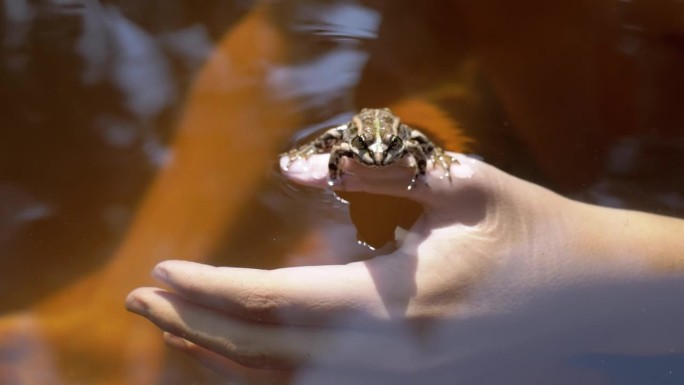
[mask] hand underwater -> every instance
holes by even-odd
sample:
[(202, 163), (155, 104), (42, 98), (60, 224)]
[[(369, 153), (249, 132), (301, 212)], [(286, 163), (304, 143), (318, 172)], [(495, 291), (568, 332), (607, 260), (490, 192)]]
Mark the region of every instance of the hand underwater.
[[(489, 366), (499, 368), (486, 374), (490, 380), (505, 380), (506, 368), (522, 362), (508, 357), (527, 357), (531, 364), (573, 351), (598, 349), (637, 353), (629, 338), (636, 332), (628, 324), (613, 328), (611, 338), (578, 339), (574, 333), (588, 333), (606, 328), (600, 321), (606, 312), (625, 310), (605, 305), (624, 292), (624, 285), (640, 282), (659, 282), (664, 277), (673, 277), (681, 290), (683, 263), (681, 254), (668, 252), (684, 249), (679, 235), (684, 231), (684, 221), (629, 211), (608, 209), (579, 203), (509, 175), (481, 161), (451, 153), (457, 162), (452, 162), (449, 179), (440, 168), (428, 163), (426, 178), (411, 189), (406, 188), (413, 171), (396, 163), (378, 171), (345, 158), (343, 181), (335, 188), (406, 197), (422, 204), (425, 211), (394, 252), (370, 260), (342, 265), (297, 267), (270, 270), (218, 267), (179, 261), (164, 261), (154, 269), (154, 276), (172, 289), (138, 288), (127, 299), (128, 309), (151, 320), (166, 332), (167, 343), (227, 375), (247, 381), (308, 383), (414, 383), (425, 378), (434, 383), (454, 383), (454, 379), (477, 378), (469, 364), (488, 355), (499, 358)], [(287, 177), (298, 183), (328, 189), (327, 155), (314, 155), (291, 163), (285, 156), (280, 162)], [(681, 335), (670, 342), (682, 349), (684, 340)], [(672, 317), (684, 318), (682, 309)], [(584, 328), (568, 327), (583, 322)], [(649, 293), (649, 288), (640, 288), (640, 293)], [(657, 245), (670, 244), (664, 251)]]

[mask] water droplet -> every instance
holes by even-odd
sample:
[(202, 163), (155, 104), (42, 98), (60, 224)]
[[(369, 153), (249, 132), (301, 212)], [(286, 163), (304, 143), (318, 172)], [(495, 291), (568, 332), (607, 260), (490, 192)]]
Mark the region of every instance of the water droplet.
[(369, 248), (371, 251), (375, 251), (376, 249), (376, 248), (363, 241), (359, 240), (358, 239), (357, 243), (362, 246)]
[(346, 205), (347, 205), (350, 203), (339, 196), (339, 195), (333, 192), (333, 194), (336, 200)]

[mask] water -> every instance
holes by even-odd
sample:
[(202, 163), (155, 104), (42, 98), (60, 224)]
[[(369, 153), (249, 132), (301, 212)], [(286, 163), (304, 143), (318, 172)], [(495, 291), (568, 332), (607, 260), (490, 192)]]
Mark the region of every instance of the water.
[[(0, 85), (2, 126), (0, 140), (0, 293), (0, 384), (150, 384), (222, 383), (220, 377), (184, 357), (161, 348), (158, 330), (123, 310), (125, 294), (135, 287), (155, 284), (148, 273), (157, 261), (176, 258), (212, 264), (260, 268), (343, 263), (371, 258), (395, 249), (396, 227), (409, 228), (421, 213), (420, 206), (404, 200), (341, 193), (348, 206), (330, 192), (299, 186), (285, 180), (277, 169), (277, 155), (328, 127), (345, 123), (359, 108), (391, 106), (406, 122), (423, 129), (449, 149), (471, 153), (509, 173), (591, 203), (684, 217), (684, 123), (679, 106), (684, 86), (684, 24), (671, 15), (683, 14), (684, 8), (674, 1), (566, 1), (550, 6), (544, 1), (478, 3), (455, 1), (425, 3), (377, 1), (186, 1), (4, 0), (1, 7)], [(524, 384), (539, 378), (560, 383), (627, 384), (684, 382), (683, 353), (656, 346), (657, 354), (637, 355), (573, 351), (563, 361), (536, 355), (551, 343), (572, 345), (565, 336), (588, 339), (570, 314), (565, 335), (550, 334), (547, 341), (510, 340), (496, 353), (486, 350), (512, 334), (483, 335), (485, 327), (457, 331), (464, 344), (451, 367), (418, 374), (414, 381), (478, 383), (503, 380)], [(644, 293), (667, 296), (682, 288), (674, 283), (670, 291), (645, 287)], [(614, 296), (628, 302), (639, 295), (627, 286)], [(317, 375), (304, 369), (290, 381), (303, 384)], [(646, 329), (668, 322), (646, 316), (640, 319)], [(608, 316), (605, 327), (624, 321), (620, 315)]]

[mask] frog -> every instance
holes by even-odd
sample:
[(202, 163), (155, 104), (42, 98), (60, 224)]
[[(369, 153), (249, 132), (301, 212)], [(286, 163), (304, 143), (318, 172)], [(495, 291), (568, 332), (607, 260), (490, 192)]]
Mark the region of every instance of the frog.
[(450, 168), (453, 163), (459, 164), (457, 160), (445, 153), (443, 149), (436, 145), (422, 132), (403, 123), (400, 118), (388, 108), (364, 108), (347, 123), (329, 129), (312, 141), (290, 151), (285, 154), (289, 159), (288, 165), (301, 158), (305, 159), (314, 154), (329, 153), (328, 170), (328, 185), (332, 187), (340, 182), (343, 172), (340, 166), (342, 158), (347, 157), (352, 159), (367, 167), (378, 168), (386, 167), (393, 164), (406, 157), (413, 158), (414, 174), (407, 188), (414, 189), (420, 177), (425, 177), (429, 159), (435, 165), (439, 165), (445, 172), (443, 177), (450, 177)]

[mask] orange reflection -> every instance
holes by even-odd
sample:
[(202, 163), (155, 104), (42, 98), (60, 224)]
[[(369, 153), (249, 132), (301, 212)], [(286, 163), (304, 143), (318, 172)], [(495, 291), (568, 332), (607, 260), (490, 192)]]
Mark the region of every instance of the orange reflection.
[[(282, 62), (288, 44), (271, 23), (266, 5), (256, 7), (223, 39), (198, 75), (189, 95), (185, 114), (171, 149), (172, 157), (150, 186), (124, 241), (106, 266), (53, 294), (32, 308), (0, 319), (0, 340), (3, 351), (14, 357), (7, 367), (0, 367), (0, 382), (36, 384), (150, 384), (163, 382), (168, 360), (158, 328), (124, 311), (123, 300), (131, 288), (152, 284), (148, 271), (160, 260), (178, 258), (201, 261), (214, 249), (225, 232), (239, 225), (240, 209), (256, 190), (274, 161), (285, 137), (298, 129), (301, 120), (297, 108), (286, 101), (272, 98), (266, 80), (269, 67)], [(445, 113), (424, 100), (407, 100), (391, 106), (409, 122), (420, 121), (453, 150), (463, 149), (465, 139)], [(325, 237), (312, 229), (292, 249), (306, 254), (325, 246)], [(175, 382), (184, 383), (174, 368)]]
[(159, 331), (155, 327), (124, 311), (123, 300), (132, 287), (150, 285), (149, 271), (160, 260), (174, 258), (201, 260), (215, 244), (221, 232), (231, 227), (242, 202), (252, 193), (275, 157), (282, 138), (297, 127), (299, 119), (287, 103), (271, 99), (264, 83), (267, 65), (279, 62), (285, 49), (284, 43), (269, 21), (264, 7), (256, 7), (224, 38), (199, 74), (189, 96), (184, 118), (172, 146), (172, 158), (150, 187), (125, 240), (108, 265), (53, 295), (25, 312), (2, 318), (0, 326), (2, 351), (13, 356), (9, 367), (0, 370), (0, 382), (35, 384), (158, 384), (165, 357)]

